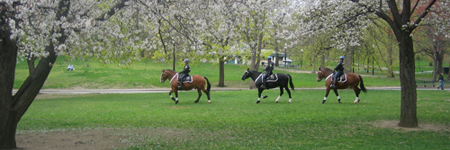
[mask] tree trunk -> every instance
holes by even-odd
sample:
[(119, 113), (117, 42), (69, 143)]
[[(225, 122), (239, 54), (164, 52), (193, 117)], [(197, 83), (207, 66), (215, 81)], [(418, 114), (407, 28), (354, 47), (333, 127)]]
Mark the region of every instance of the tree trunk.
[(399, 126), (402, 127), (418, 127), (417, 112), (417, 94), (416, 90), (415, 71), (414, 53), (413, 46), (413, 42), (409, 32), (402, 32), (401, 37), (396, 37), (403, 40), (399, 40), (399, 47), (400, 53), (399, 57), (400, 63), (400, 70), (401, 92), (401, 116)]
[(0, 149), (16, 149), (15, 134), (18, 121), (15, 111), (13, 109), (13, 102), (14, 104), (12, 93), (15, 75), (15, 71), (18, 47), (16, 46), (16, 42), (11, 41), (9, 38), (11, 34), (9, 31), (0, 30), (2, 32), (0, 36), (1, 40), (0, 47), (0, 105)]
[[(447, 79), (450, 79), (450, 70), (449, 71)], [(449, 65), (449, 69), (450, 69), (450, 65)], [(450, 63), (449, 63), (450, 64)]]
[(172, 46), (174, 46), (173, 49), (172, 55), (173, 65), (173, 71), (177, 71), (175, 70), (176, 68), (176, 58), (175, 49), (175, 45)]
[(27, 59), (27, 61), (29, 69), (29, 74), (30, 74), (34, 71), (35, 67), (35, 61), (37, 58), (36, 57), (32, 57), (32, 58)]
[(346, 54), (345, 52), (344, 67), (345, 70), (343, 70), (347, 73), (352, 72), (353, 68), (352, 70), (353, 61), (354, 49), (356, 49), (352, 46), (353, 47), (350, 47), (346, 50), (348, 50)]
[[(2, 122), (0, 125), (0, 149), (15, 149), (17, 148), (15, 138), (17, 125), (19, 121), (16, 116), (15, 112), (11, 110), (12, 105), (4, 105), (0, 106), (0, 114), (1, 112), (0, 118), (0, 122)], [(4, 98), (2, 95), (1, 100), (2, 101), (7, 101), (12, 102), (12, 97), (8, 98), (10, 99)]]
[(224, 57), (223, 55), (220, 59), (219, 57), (219, 82), (218, 87), (225, 87), (224, 80), (224, 61), (225, 63), (224, 58)]
[(387, 49), (388, 55), (388, 77), (392, 77), (393, 78), (395, 77), (394, 72), (393, 66), (394, 60), (393, 53), (393, 49), (394, 48), (390, 47)]

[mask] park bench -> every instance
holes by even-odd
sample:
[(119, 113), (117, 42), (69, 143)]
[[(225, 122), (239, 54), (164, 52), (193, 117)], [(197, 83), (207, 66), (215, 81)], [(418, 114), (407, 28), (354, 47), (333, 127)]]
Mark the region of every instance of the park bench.
[(417, 80), (416, 81), (416, 86), (418, 87), (420, 86), (426, 88), (427, 86), (429, 87), (433, 87), (433, 89), (436, 85), (436, 82), (434, 81)]

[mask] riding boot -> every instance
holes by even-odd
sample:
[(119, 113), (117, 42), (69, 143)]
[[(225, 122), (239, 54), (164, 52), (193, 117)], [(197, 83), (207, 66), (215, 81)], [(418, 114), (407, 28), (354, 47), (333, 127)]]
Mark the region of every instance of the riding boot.
[(267, 89), (266, 82), (266, 80), (263, 80), (262, 88), (265, 89)]
[(179, 78), (178, 83), (179, 81), (178, 89), (182, 89), (182, 79), (180, 80)]
[(265, 80), (263, 84), (263, 88), (268, 89), (269, 89), (267, 85), (267, 80)]
[(332, 85), (330, 85), (330, 88), (336, 88), (337, 78), (334, 78)]

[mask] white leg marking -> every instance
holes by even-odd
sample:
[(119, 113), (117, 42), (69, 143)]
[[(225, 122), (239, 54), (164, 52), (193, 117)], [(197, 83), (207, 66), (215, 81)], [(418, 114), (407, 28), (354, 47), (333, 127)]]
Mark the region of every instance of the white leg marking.
[(170, 98), (174, 98), (172, 97), (174, 96), (170, 95), (169, 94)]
[(176, 98), (176, 101), (178, 101), (178, 98)]
[(276, 100), (276, 102), (278, 102), (281, 96), (278, 96)]
[(356, 97), (355, 101), (354, 102), (355, 104), (359, 102), (359, 97)]
[(327, 97), (324, 97), (325, 102), (327, 99)]
[(337, 99), (341, 99), (340, 96), (337, 96)]
[(292, 101), (291, 97), (289, 100), (289, 103), (293, 102)]

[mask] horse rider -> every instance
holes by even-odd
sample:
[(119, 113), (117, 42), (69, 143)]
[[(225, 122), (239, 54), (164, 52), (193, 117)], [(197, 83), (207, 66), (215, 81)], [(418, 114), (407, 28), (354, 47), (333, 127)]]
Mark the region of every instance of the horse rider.
[(185, 59), (184, 61), (185, 65), (183, 71), (182, 71), (178, 73), (182, 75), (180, 76), (182, 77), (178, 78), (178, 82), (181, 84), (178, 85), (178, 89), (181, 89), (182, 87), (182, 82), (185, 77), (189, 76), (189, 72), (191, 71), (189, 64), (189, 59)]
[(271, 60), (271, 56), (270, 55), (267, 59), (267, 65), (265, 69), (262, 71), (266, 71), (265, 74), (262, 79), (263, 79), (263, 86), (262, 88), (268, 89), (267, 85), (266, 81), (267, 83), (267, 78), (271, 76), (270, 75), (274, 74), (272, 72), (274, 68), (274, 64)]
[(334, 71), (336, 71), (334, 78), (334, 82), (333, 83), (330, 87), (331, 88), (336, 88), (337, 79), (342, 75), (344, 74), (344, 66), (343, 64), (344, 56), (340, 56), (338, 64), (334, 69)]

